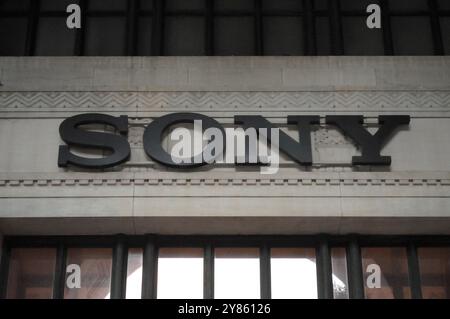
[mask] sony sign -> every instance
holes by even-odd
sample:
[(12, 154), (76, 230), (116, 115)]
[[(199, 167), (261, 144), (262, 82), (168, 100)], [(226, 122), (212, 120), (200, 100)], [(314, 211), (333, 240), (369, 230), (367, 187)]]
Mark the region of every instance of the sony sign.
[[(197, 113), (173, 113), (155, 119), (146, 126), (143, 136), (143, 143), (146, 154), (155, 161), (166, 166), (177, 168), (192, 168), (210, 164), (225, 152), (227, 144), (225, 128), (213, 118)], [(129, 160), (131, 151), (127, 137), (129, 126), (128, 117), (123, 115), (118, 117), (104, 114), (87, 113), (74, 116), (62, 121), (59, 130), (61, 138), (67, 145), (60, 146), (59, 151), (58, 166), (65, 167), (71, 165), (84, 168), (107, 168), (116, 166)], [(379, 165), (390, 166), (392, 157), (379, 155), (384, 145), (395, 132), (398, 127), (410, 124), (410, 116), (402, 115), (387, 115), (378, 117), (378, 130), (374, 135), (365, 128), (363, 116), (351, 115), (331, 115), (325, 117), (325, 124), (337, 127), (340, 131), (354, 142), (361, 152), (361, 156), (353, 156), (352, 165)], [(287, 124), (296, 127), (299, 135), (299, 141), (295, 140), (262, 116), (248, 115), (239, 115), (234, 117), (234, 123), (247, 132), (254, 130), (256, 139), (264, 138), (267, 144), (276, 145), (278, 149), (300, 165), (307, 166), (312, 165), (312, 158), (311, 135), (312, 126), (320, 124), (320, 117), (314, 115), (300, 116), (287, 116)], [(169, 128), (179, 124), (197, 124), (200, 123), (200, 129), (206, 136), (207, 146), (201, 145), (199, 150), (200, 154), (187, 159), (181, 160), (165, 150), (162, 144), (163, 135)], [(76, 146), (109, 151), (109, 155), (99, 158), (91, 158), (77, 155), (70, 151), (70, 146)], [(119, 133), (90, 131), (83, 128), (82, 125), (101, 124), (113, 127)], [(249, 161), (250, 148), (246, 145), (244, 158), (243, 162), (247, 164), (262, 164), (257, 160)]]

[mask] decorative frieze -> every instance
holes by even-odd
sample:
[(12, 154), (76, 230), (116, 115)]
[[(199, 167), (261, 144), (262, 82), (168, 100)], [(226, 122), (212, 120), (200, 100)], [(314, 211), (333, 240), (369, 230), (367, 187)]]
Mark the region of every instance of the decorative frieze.
[(4, 111), (52, 109), (84, 112), (91, 109), (113, 110), (117, 109), (131, 111), (179, 111), (189, 109), (189, 111), (205, 111), (212, 110), (217, 111), (281, 110), (285, 111), (312, 110), (373, 111), (389, 110), (402, 111), (425, 110), (430, 111), (437, 110), (441, 111), (450, 109), (450, 91), (352, 91), (342, 92), (331, 91), (327, 92), (0, 92), (0, 108)]

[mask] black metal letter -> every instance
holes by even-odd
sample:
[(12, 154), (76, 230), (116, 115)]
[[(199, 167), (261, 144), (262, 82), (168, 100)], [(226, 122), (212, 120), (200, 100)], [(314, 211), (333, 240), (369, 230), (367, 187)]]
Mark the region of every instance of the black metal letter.
[(380, 126), (377, 132), (373, 135), (363, 127), (364, 120), (362, 116), (326, 116), (326, 124), (335, 125), (342, 130), (344, 134), (349, 136), (361, 149), (361, 156), (354, 156), (352, 159), (352, 165), (385, 165), (389, 166), (391, 163), (391, 156), (381, 156), (380, 152), (385, 143), (398, 127), (402, 125), (406, 125), (410, 123), (410, 116), (397, 115), (393, 116), (379, 116), (378, 121)]
[[(279, 133), (279, 149), (281, 150), (297, 162), (302, 165), (308, 166), (312, 165), (311, 138), (311, 125), (320, 123), (320, 116), (288, 116), (288, 124), (295, 124), (298, 126), (299, 138), (299, 143), (285, 133), (280, 130)], [(260, 135), (259, 128), (267, 128), (267, 140), (272, 142), (271, 139), (271, 129), (276, 127), (262, 116), (235, 116), (234, 119), (235, 124), (242, 125), (246, 129), (251, 127), (255, 128)]]
[[(58, 167), (67, 167), (69, 164), (85, 168), (106, 168), (115, 166), (128, 160), (130, 155), (130, 146), (126, 138), (122, 136), (104, 132), (90, 132), (77, 128), (82, 125), (97, 124), (111, 125), (118, 130), (121, 135), (126, 135), (128, 132), (128, 116), (115, 117), (103, 114), (88, 113), (74, 116), (67, 119), (62, 122), (59, 128), (61, 139), (69, 145), (61, 145), (59, 148)], [(88, 158), (75, 155), (69, 151), (69, 146), (76, 146), (90, 148), (94, 149), (98, 148), (112, 151), (112, 154), (101, 158)]]

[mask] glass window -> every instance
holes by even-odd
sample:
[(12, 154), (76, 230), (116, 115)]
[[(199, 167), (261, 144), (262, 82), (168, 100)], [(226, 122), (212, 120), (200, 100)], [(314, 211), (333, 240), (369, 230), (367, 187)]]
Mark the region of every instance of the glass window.
[(167, 55), (189, 56), (196, 55), (203, 55), (205, 46), (204, 41), (204, 19), (195, 17), (166, 17), (165, 22), (165, 28), (164, 54)]
[(422, 292), (423, 298), (428, 299), (450, 299), (450, 248), (447, 247), (443, 248), (418, 248), (419, 263), (421, 276)]
[(245, 10), (249, 11), (254, 9), (254, 1), (252, 0), (214, 0), (214, 6), (216, 10)]
[(302, 9), (302, 5), (303, 1), (293, 0), (262, 0), (262, 5), (263, 9), (270, 10), (290, 10), (301, 11)]
[(138, 38), (137, 49), (137, 54), (143, 56), (147, 55), (151, 55), (152, 30), (152, 18), (150, 17), (140, 17), (138, 21), (138, 33), (137, 40)]
[(3, 11), (24, 11), (29, 9), (29, 6), (30, 0), (11, 0), (7, 1), (0, 1), (0, 10)]
[(118, 10), (122, 11), (126, 10), (127, 5), (127, 1), (125, 0), (110, 0), (104, 1), (106, 0), (89, 0), (89, 9), (92, 10)]
[(384, 247), (382, 248), (362, 248), (361, 250), (365, 293), (366, 299), (405, 299), (411, 297), (406, 249), (402, 247)]
[(86, 37), (86, 55), (95, 56), (119, 56), (125, 54), (125, 41), (126, 19), (118, 17), (99, 17), (94, 18), (90, 17), (87, 22)]
[(169, 11), (176, 10), (203, 10), (205, 5), (205, 1), (203, 0), (166, 0), (165, 5), (165, 9)]
[(214, 290), (215, 298), (220, 299), (234, 298), (235, 299), (256, 299), (260, 298), (260, 273), (259, 248), (216, 248), (215, 252), (214, 279), (215, 277)]
[(342, 22), (345, 54), (350, 55), (384, 55), (384, 47), (383, 42), (382, 29), (368, 29), (366, 23), (367, 16), (361, 17), (344, 17)]
[(253, 55), (255, 50), (254, 37), (254, 19), (249, 17), (215, 17), (215, 34), (214, 38), (215, 44), (215, 54), (220, 56), (221, 55)]
[(329, 18), (319, 17), (317, 18), (316, 19), (316, 38), (317, 54), (320, 55), (330, 55), (331, 53), (331, 49), (330, 42), (331, 38), (330, 33), (330, 29)]
[(301, 18), (297, 17), (266, 17), (262, 19), (264, 24), (263, 30), (264, 36), (264, 55), (303, 55), (303, 23)]
[(446, 55), (450, 55), (450, 17), (442, 17), (440, 20), (441, 27), (442, 31), (442, 37), (443, 41), (444, 49)]
[(110, 297), (111, 276), (112, 266), (112, 249), (104, 248), (70, 248), (67, 252), (67, 266), (74, 265), (74, 269), (79, 269), (81, 279), (79, 289), (76, 285), (68, 287), (67, 283), (72, 279), (68, 276), (77, 276), (77, 270), (66, 274), (66, 281), (64, 295), (64, 299), (109, 299)]
[(347, 266), (346, 255), (346, 249), (342, 247), (337, 248), (331, 248), (332, 268), (333, 295), (334, 299), (349, 299), (348, 280)]
[(346, 10), (351, 10), (355, 11), (356, 10), (362, 12), (366, 12), (366, 8), (371, 4), (379, 4), (379, 0), (341, 0), (340, 3), (341, 9), (345, 11)]
[(141, 299), (142, 288), (143, 256), (143, 249), (139, 248), (130, 248), (128, 251), (127, 272), (126, 291), (126, 299)]
[(54, 277), (56, 258), (56, 249), (48, 248), (14, 248), (11, 252), (8, 277), (7, 294), (7, 299), (48, 299), (52, 298)]
[(401, 12), (416, 10), (427, 10), (428, 8), (427, 1), (429, 0), (389, 0), (389, 7), (391, 11), (403, 11)]
[(157, 298), (162, 299), (199, 299), (203, 298), (203, 249), (199, 248), (160, 248), (159, 252), (157, 278)]
[(433, 55), (433, 46), (430, 19), (429, 17), (391, 17), (392, 34), (394, 47), (394, 51), (396, 55)]
[(79, 4), (79, 0), (40, 0), (40, 7), (41, 11), (59, 11), (66, 12), (66, 9), (68, 5), (73, 4)]
[(76, 33), (75, 29), (68, 29), (66, 26), (66, 18), (61, 18), (48, 17), (44, 18), (41, 18), (39, 22), (36, 46), (36, 55), (62, 55), (69, 56), (74, 54)]
[(0, 37), (1, 41), (0, 50), (0, 55), (7, 56), (23, 56), (25, 53), (26, 38), (27, 30), (27, 18), (10, 18), (0, 17)]
[(315, 248), (273, 248), (271, 251), (271, 286), (273, 299), (317, 299), (317, 277)]

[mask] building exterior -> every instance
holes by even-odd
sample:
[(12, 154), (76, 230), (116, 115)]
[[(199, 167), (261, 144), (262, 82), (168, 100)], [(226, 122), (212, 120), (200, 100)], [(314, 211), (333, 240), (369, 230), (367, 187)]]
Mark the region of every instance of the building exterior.
[[(204, 32), (212, 22), (216, 37), (206, 34), (199, 47), (189, 30), (197, 24), (176, 25), (177, 14), (160, 13), (163, 1), (155, 1), (149, 12), (132, 6), (139, 1), (114, 1), (112, 6), (129, 3), (123, 12), (127, 22), (120, 52), (108, 29), (119, 35), (118, 23), (108, 21), (94, 32), (105, 28), (105, 38), (92, 31), (103, 8), (93, 9), (91, 27), (74, 33), (53, 33), (61, 47), (42, 35), (52, 26), (47, 10), (40, 14), (32, 6), (24, 9), (38, 26), (28, 28), (21, 43), (19, 34), (7, 39), (8, 47), (1, 49), (0, 70), (0, 232), (3, 236), (0, 296), (6, 298), (164, 298), (168, 297), (221, 298), (450, 298), (450, 102), (449, 15), (448, 1), (389, 1), (392, 11), (388, 21), (383, 10), (383, 30), (366, 37), (356, 24), (365, 20), (366, 1), (343, 1), (335, 8), (337, 1), (300, 1), (303, 30), (301, 46), (274, 41), (285, 26), (281, 21), (260, 22), (266, 31), (275, 25), (274, 35), (264, 33), (248, 39), (232, 28), (247, 30), (245, 22), (234, 24), (221, 16), (208, 15), (211, 1), (200, 1), (203, 9), (174, 7), (204, 22)], [(278, 173), (270, 175), (261, 174), (259, 167), (216, 164), (190, 169), (170, 168), (155, 161), (144, 152), (144, 129), (156, 119), (169, 114), (186, 112), (207, 115), (226, 127), (233, 127), (235, 115), (261, 115), (297, 141), (298, 129), (287, 123), (287, 116), (321, 116), (311, 131), (312, 165), (300, 165), (282, 151)], [(90, 113), (129, 117), (127, 138), (132, 154), (127, 162), (106, 169), (88, 169), (75, 166), (58, 167), (58, 148), (66, 143), (60, 138), (60, 123), (73, 116)], [(376, 135), (380, 116), (409, 115), (410, 123), (395, 130), (382, 146), (381, 155), (392, 157), (389, 165), (354, 165), (351, 158), (361, 155), (361, 147), (341, 129), (326, 122), (329, 116), (362, 115), (365, 129)], [(285, 16), (284, 11), (294, 10), (251, 1), (256, 31), (260, 17)], [(132, 31), (137, 19), (153, 18), (151, 47), (146, 47), (142, 31)], [(4, 9), (1, 23), (17, 23), (22, 9)], [(90, 157), (109, 156), (103, 150), (72, 149), (73, 153)], [(89, 128), (118, 135), (108, 124)], [(308, 11), (317, 29), (309, 34)], [(81, 57), (75, 55), (120, 55), (115, 57)], [(159, 29), (158, 18), (165, 20), (165, 33)], [(331, 25), (327, 32), (320, 28), (322, 20)], [(52, 3), (41, 1), (41, 11)], [(294, 54), (284, 57), (280, 48)], [(77, 285), (77, 271), (81, 272), (81, 283)], [(422, 22), (429, 32), (423, 34)], [(310, 13), (308, 5), (317, 6)], [(380, 1), (383, 9), (388, 1)]]

